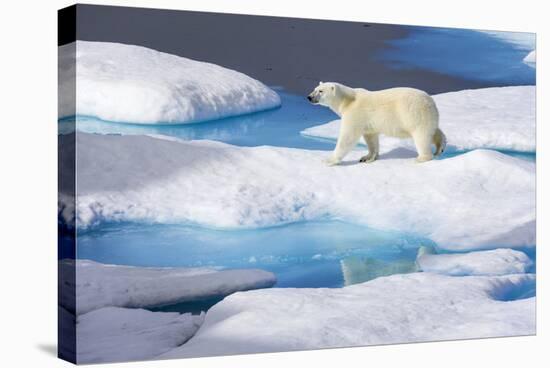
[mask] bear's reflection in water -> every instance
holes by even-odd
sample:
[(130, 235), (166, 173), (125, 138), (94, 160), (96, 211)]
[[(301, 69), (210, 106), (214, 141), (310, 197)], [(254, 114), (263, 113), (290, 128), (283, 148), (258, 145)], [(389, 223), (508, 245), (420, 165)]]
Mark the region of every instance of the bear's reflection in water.
[(341, 259), (340, 264), (344, 281), (344, 286), (347, 286), (368, 281), (383, 276), (387, 276), (397, 274), (409, 273), (418, 271), (418, 268), (414, 260), (406, 259), (396, 260), (389, 262), (371, 258), (349, 257), (351, 258)]
[(419, 247), (416, 259), (406, 258), (400, 258), (389, 261), (382, 260), (370, 257), (360, 257), (356, 256), (343, 259), (340, 262), (344, 282), (344, 286), (347, 286), (368, 281), (383, 276), (387, 276), (395, 274), (402, 274), (422, 271), (418, 265), (417, 258), (425, 254), (433, 254), (437, 252), (434, 246), (427, 244)]

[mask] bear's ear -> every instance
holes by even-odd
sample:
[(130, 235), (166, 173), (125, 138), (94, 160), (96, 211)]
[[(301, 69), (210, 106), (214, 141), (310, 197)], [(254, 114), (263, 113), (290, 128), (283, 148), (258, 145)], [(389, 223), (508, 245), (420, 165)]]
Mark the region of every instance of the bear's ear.
[(320, 80), (319, 85), (322, 85), (324, 83), (321, 81)]

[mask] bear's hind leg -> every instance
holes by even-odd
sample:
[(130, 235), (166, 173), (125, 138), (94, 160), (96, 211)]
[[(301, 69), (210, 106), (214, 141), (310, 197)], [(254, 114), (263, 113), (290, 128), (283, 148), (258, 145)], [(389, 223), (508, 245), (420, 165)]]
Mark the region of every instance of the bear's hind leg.
[(431, 148), (433, 134), (426, 134), (426, 132), (420, 131), (421, 132), (416, 132), (412, 135), (417, 151), (418, 155), (416, 159), (418, 163), (429, 161), (433, 159), (433, 156)]
[(379, 152), (379, 135), (377, 134), (364, 134), (363, 137), (368, 148), (368, 152), (367, 155), (360, 158), (359, 162), (369, 163), (374, 161), (378, 158)]

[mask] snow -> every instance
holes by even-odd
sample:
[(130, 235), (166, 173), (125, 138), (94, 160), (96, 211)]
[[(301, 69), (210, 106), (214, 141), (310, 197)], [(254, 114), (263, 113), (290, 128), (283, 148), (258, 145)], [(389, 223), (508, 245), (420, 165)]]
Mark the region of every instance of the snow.
[(496, 250), (481, 251), (459, 254), (426, 254), (420, 255), (417, 259), (417, 263), (420, 269), (426, 272), (431, 272), (453, 276), (474, 275), (500, 275), (526, 273), (531, 267), (533, 263), (525, 253), (510, 249), (494, 249)]
[(179, 346), (184, 343), (195, 334), (204, 319), (204, 315), (181, 314), (177, 313), (152, 312), (141, 309), (132, 309), (112, 307), (106, 307), (79, 316), (77, 327), (77, 360), (79, 364), (99, 363), (150, 359)]
[(213, 141), (182, 141), (145, 136), (98, 135), (78, 133), (77, 223), (81, 231), (107, 221), (135, 221), (149, 223), (190, 223), (204, 226), (231, 229), (265, 227), (300, 221), (333, 218), (369, 226), (376, 229), (408, 232), (429, 238), (442, 248), (460, 250), (501, 247), (533, 246), (535, 242), (535, 164), (494, 151), (476, 150), (455, 157), (418, 164), (414, 163), (415, 153), (404, 149), (395, 150), (371, 164), (356, 164), (363, 152), (352, 152), (342, 166), (328, 167), (321, 162), (329, 153), (277, 147), (239, 147)]
[[(216, 65), (173, 55), (138, 46), (115, 43), (76, 41), (76, 53), (74, 43), (59, 47), (60, 94), (70, 97), (74, 95), (75, 74), (76, 72), (76, 115), (94, 116), (103, 120), (144, 124), (177, 124), (198, 122), (249, 113), (276, 107), (281, 104), (278, 94), (258, 81), (239, 72)], [(59, 107), (60, 117), (74, 116), (75, 112), (75, 98), (67, 98)]]
[(267, 289), (233, 294), (214, 306), (207, 312), (205, 320), (199, 331), (186, 344), (160, 356), (160, 358), (174, 358), (238, 354), (371, 345), (535, 334), (535, 297), (511, 301), (503, 301), (509, 293), (525, 289), (534, 289), (535, 275), (483, 276), (455, 277), (428, 273), (414, 273), (383, 277), (361, 284), (334, 289), (329, 288), (307, 289)]
[(70, 292), (60, 294), (59, 316), (63, 323), (65, 336), (61, 349), (66, 355), (74, 356), (73, 346), (68, 342), (75, 330), (66, 327), (76, 322), (76, 353), (78, 363), (93, 363), (149, 359), (181, 345), (193, 336), (203, 322), (204, 314), (198, 315), (158, 312), (130, 308), (153, 306), (197, 299), (214, 295), (224, 296), (233, 292), (258, 287), (270, 287), (276, 282), (273, 274), (259, 270), (219, 270), (208, 268), (150, 268), (100, 264), (89, 260), (60, 260), (60, 288), (66, 287), (70, 290), (76, 290), (76, 309)]
[[(137, 308), (155, 306), (195, 300), (215, 296), (225, 296), (237, 291), (274, 286), (276, 279), (272, 273), (257, 269), (235, 270), (220, 270), (206, 267), (196, 268), (160, 268), (138, 267), (102, 264), (87, 260), (77, 260), (75, 265), (75, 260), (61, 260), (62, 273), (67, 277), (60, 277), (60, 282), (64, 279), (68, 287), (76, 287), (76, 309), (73, 301), (69, 299), (61, 299), (61, 305), (71, 312), (76, 311), (77, 316), (106, 306)], [(69, 275), (76, 271), (76, 286), (71, 285), (75, 278)]]
[[(506, 87), (487, 88), (445, 93), (433, 96), (435, 100), (440, 113), (440, 126), (446, 135), (448, 142), (447, 149), (453, 151), (469, 150), (479, 148), (489, 148), (503, 150), (529, 152), (536, 152), (536, 111), (535, 107), (536, 93), (536, 86), (514, 86)], [(336, 140), (338, 136), (340, 120), (336, 120), (325, 124), (312, 127), (302, 131), (302, 135), (313, 137)], [(395, 138), (381, 136), (381, 152), (388, 152), (399, 147), (414, 149), (413, 140), (403, 140)]]

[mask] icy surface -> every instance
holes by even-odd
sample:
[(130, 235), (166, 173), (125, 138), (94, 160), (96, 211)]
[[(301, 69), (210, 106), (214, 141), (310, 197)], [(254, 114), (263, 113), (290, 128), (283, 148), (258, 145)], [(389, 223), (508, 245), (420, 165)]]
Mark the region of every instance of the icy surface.
[(154, 268), (108, 265), (86, 260), (78, 260), (75, 267), (73, 260), (61, 260), (62, 271), (66, 274), (65, 280), (75, 280), (68, 275), (76, 269), (76, 309), (70, 300), (61, 300), (62, 305), (69, 311), (75, 311), (79, 315), (107, 306), (139, 308), (194, 300), (214, 296), (223, 296), (239, 291), (272, 286), (277, 281), (272, 273), (257, 269), (237, 270), (218, 270), (210, 268)]
[(536, 50), (534, 50), (530, 52), (523, 60), (525, 63), (531, 66), (535, 66), (536, 62)]
[[(440, 126), (446, 135), (448, 142), (447, 148), (451, 150), (464, 150), (480, 148), (489, 148), (514, 151), (531, 152), (536, 151), (536, 111), (535, 106), (536, 86), (515, 86), (513, 87), (504, 87), (488, 88), (445, 93), (433, 96), (435, 100), (440, 113)], [(306, 136), (337, 140), (341, 120), (335, 120), (331, 122), (304, 130), (302, 134)], [(390, 137), (381, 136), (381, 152), (387, 152), (398, 147), (414, 148), (413, 140), (403, 140)]]
[(510, 249), (494, 249), (496, 250), (481, 251), (459, 254), (426, 254), (420, 255), (417, 259), (417, 263), (421, 270), (427, 272), (431, 272), (455, 276), (472, 275), (500, 275), (526, 273), (533, 264), (533, 263), (525, 253)]
[[(197, 122), (244, 114), (280, 106), (280, 100), (278, 94), (260, 82), (241, 73), (213, 64), (189, 59), (138, 46), (113, 43), (76, 41), (76, 56), (74, 44), (62, 45), (59, 50), (60, 66), (60, 93), (71, 95), (68, 91), (74, 86), (74, 77), (76, 72), (76, 115), (94, 116), (109, 121), (149, 124), (161, 123), (166, 124), (176, 124)], [(60, 106), (60, 117), (71, 116), (75, 114), (73, 102), (66, 98), (66, 104)]]
[(203, 320), (204, 315), (197, 315), (173, 313), (151, 312), (146, 310), (111, 307), (105, 307), (79, 316), (77, 327), (77, 361), (81, 364), (150, 359), (185, 343), (196, 332)]
[(195, 336), (184, 345), (160, 356), (164, 358), (191, 357), (295, 350), (426, 341), (521, 335), (535, 334), (535, 297), (512, 301), (502, 301), (507, 295), (519, 289), (534, 288), (534, 275), (452, 277), (428, 273), (417, 273), (378, 278), (365, 283), (337, 289), (270, 289), (232, 294), (207, 312), (204, 323)]
[(231, 228), (271, 226), (286, 223), (330, 217), (367, 225), (377, 229), (409, 232), (433, 239), (441, 247), (451, 249), (486, 248), (534, 245), (535, 209), (535, 164), (494, 151), (478, 150), (447, 159), (414, 164), (414, 152), (401, 149), (395, 150), (371, 164), (356, 164), (363, 152), (352, 152), (343, 165), (329, 168), (321, 162), (328, 153), (266, 146), (247, 148), (207, 141), (186, 142), (145, 136), (106, 136), (78, 133), (78, 222), (81, 229), (107, 221), (135, 221), (169, 223), (196, 223), (207, 226)]

